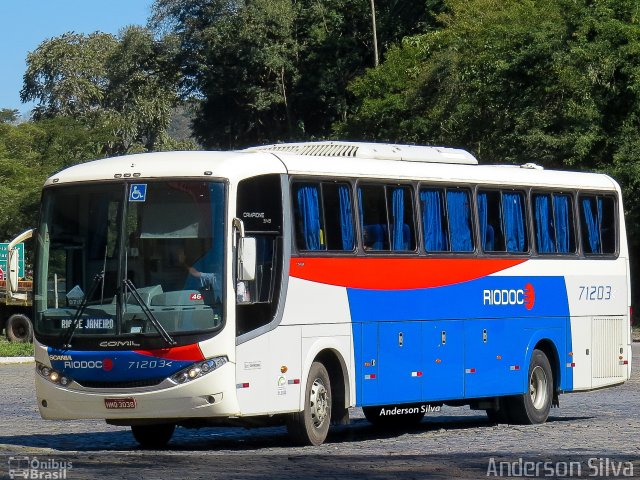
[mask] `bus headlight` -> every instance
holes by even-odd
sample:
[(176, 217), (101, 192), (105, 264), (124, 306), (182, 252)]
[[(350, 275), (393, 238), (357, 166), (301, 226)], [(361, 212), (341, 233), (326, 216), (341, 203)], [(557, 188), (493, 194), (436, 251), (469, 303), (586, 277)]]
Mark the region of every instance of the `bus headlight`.
[(37, 361), (36, 367), (39, 374), (44, 378), (53, 383), (57, 385), (66, 386), (70, 384), (71, 380), (67, 377), (63, 375), (55, 370)]
[(187, 382), (201, 377), (219, 368), (228, 362), (228, 356), (219, 356), (196, 363), (182, 370), (170, 377), (172, 381), (178, 384), (183, 384)]

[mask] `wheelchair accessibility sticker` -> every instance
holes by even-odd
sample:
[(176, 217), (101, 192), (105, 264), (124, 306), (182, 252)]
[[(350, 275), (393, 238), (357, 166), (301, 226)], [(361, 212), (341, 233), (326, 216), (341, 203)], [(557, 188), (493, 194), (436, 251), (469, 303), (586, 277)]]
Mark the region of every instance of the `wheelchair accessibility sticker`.
[(146, 196), (147, 184), (132, 184), (130, 187), (129, 202), (146, 202)]

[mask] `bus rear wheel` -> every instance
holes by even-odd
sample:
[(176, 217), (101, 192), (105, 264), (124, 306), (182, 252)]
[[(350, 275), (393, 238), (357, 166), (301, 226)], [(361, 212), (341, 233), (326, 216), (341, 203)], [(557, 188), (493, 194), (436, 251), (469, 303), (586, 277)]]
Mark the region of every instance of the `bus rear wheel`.
[(160, 449), (165, 447), (170, 440), (175, 430), (176, 426), (175, 424), (158, 424), (154, 425), (135, 425), (131, 427), (133, 436), (143, 449)]
[(332, 400), (330, 380), (328, 372), (322, 363), (314, 362), (311, 366), (306, 385), (304, 410), (291, 415), (287, 423), (288, 434), (295, 444), (320, 446), (327, 437), (331, 419), (331, 410)]
[(537, 424), (544, 423), (548, 418), (553, 398), (554, 379), (550, 363), (545, 353), (535, 348), (532, 355), (528, 371), (527, 391), (522, 395), (509, 398), (509, 418), (513, 423), (524, 424)]
[(10, 342), (23, 343), (31, 342), (33, 335), (33, 327), (29, 318), (25, 315), (16, 313), (10, 316), (7, 321), (5, 329), (6, 329), (6, 337)]

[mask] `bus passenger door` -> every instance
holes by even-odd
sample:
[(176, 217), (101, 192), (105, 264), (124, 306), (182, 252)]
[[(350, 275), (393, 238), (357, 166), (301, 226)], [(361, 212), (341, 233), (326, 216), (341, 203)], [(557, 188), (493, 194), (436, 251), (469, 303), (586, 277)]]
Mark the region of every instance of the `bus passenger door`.
[(422, 378), (422, 401), (434, 401), (452, 399), (460, 399), (464, 397), (464, 330), (462, 321), (431, 322), (427, 321), (422, 324), (422, 345), (423, 349)]

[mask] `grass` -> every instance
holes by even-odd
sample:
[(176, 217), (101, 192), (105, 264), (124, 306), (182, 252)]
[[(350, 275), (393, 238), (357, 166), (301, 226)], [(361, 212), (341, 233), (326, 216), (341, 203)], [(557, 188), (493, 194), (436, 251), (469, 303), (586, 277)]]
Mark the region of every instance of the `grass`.
[(0, 339), (0, 357), (14, 357), (29, 356), (33, 356), (33, 343), (13, 343), (7, 341), (6, 337), (2, 336)]

